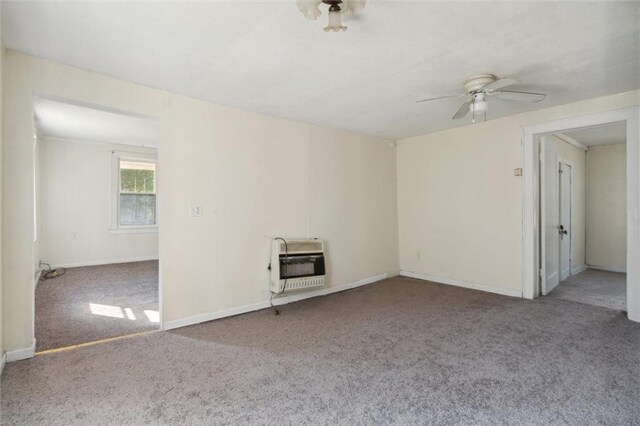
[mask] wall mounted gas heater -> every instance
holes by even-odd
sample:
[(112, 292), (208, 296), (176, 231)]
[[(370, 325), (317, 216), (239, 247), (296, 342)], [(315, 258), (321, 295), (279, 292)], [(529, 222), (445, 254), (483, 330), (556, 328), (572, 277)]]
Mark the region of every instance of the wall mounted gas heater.
[(292, 291), (302, 290), (324, 286), (325, 272), (324, 243), (320, 239), (291, 239), (277, 238), (272, 241), (271, 275), (270, 288), (273, 293), (279, 294)]

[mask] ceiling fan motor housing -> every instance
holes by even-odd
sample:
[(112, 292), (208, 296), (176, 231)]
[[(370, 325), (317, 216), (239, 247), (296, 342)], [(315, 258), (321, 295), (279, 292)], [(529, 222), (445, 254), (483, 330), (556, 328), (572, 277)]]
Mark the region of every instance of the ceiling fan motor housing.
[(479, 91), (488, 84), (496, 81), (496, 77), (491, 74), (480, 75), (471, 77), (465, 80), (464, 87), (469, 94), (473, 94)]

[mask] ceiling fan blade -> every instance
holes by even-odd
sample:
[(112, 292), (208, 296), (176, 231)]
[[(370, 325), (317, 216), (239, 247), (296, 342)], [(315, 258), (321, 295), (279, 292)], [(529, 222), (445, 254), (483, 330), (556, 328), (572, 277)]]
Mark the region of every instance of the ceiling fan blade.
[(465, 102), (452, 117), (453, 120), (462, 118), (468, 114), (470, 105), (473, 103), (473, 100), (468, 100), (470, 101)]
[(416, 103), (427, 102), (445, 99), (453, 98), (457, 98), (467, 96), (467, 94), (462, 93), (460, 94), (452, 95), (437, 97), (433, 98), (429, 98), (423, 99), (416, 101)]
[(540, 102), (546, 98), (546, 94), (540, 93), (527, 92), (515, 91), (497, 91), (494, 95), (501, 99), (513, 101), (525, 102), (529, 102), (533, 103)]
[(517, 83), (517, 80), (514, 79), (509, 77), (505, 77), (494, 81), (484, 86), (479, 90), (484, 91), (493, 91), (512, 85)]

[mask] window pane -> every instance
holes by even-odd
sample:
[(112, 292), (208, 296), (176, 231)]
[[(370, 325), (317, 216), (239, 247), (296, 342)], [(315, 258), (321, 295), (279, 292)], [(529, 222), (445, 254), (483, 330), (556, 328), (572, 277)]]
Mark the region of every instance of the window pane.
[(124, 161), (120, 161), (120, 192), (137, 193), (155, 193), (155, 164), (146, 162)]
[(156, 222), (155, 218), (156, 206), (156, 196), (152, 194), (120, 194), (120, 225), (154, 225)]

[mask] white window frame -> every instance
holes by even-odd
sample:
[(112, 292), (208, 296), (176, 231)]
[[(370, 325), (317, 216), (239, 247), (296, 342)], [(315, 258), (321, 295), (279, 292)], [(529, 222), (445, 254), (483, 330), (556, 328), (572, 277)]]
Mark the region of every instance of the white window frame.
[[(158, 231), (157, 176), (158, 171), (157, 156), (150, 153), (127, 152), (119, 151), (112, 151), (111, 168), (111, 185), (110, 198), (111, 212), (110, 216), (111, 220), (110, 228), (110, 232), (114, 234), (141, 233), (157, 233)], [(156, 197), (156, 210), (155, 215), (156, 223), (152, 225), (121, 225), (119, 216), (120, 214), (120, 165), (121, 161), (129, 161), (153, 163), (155, 166), (155, 174), (154, 178), (156, 183), (154, 186)]]

